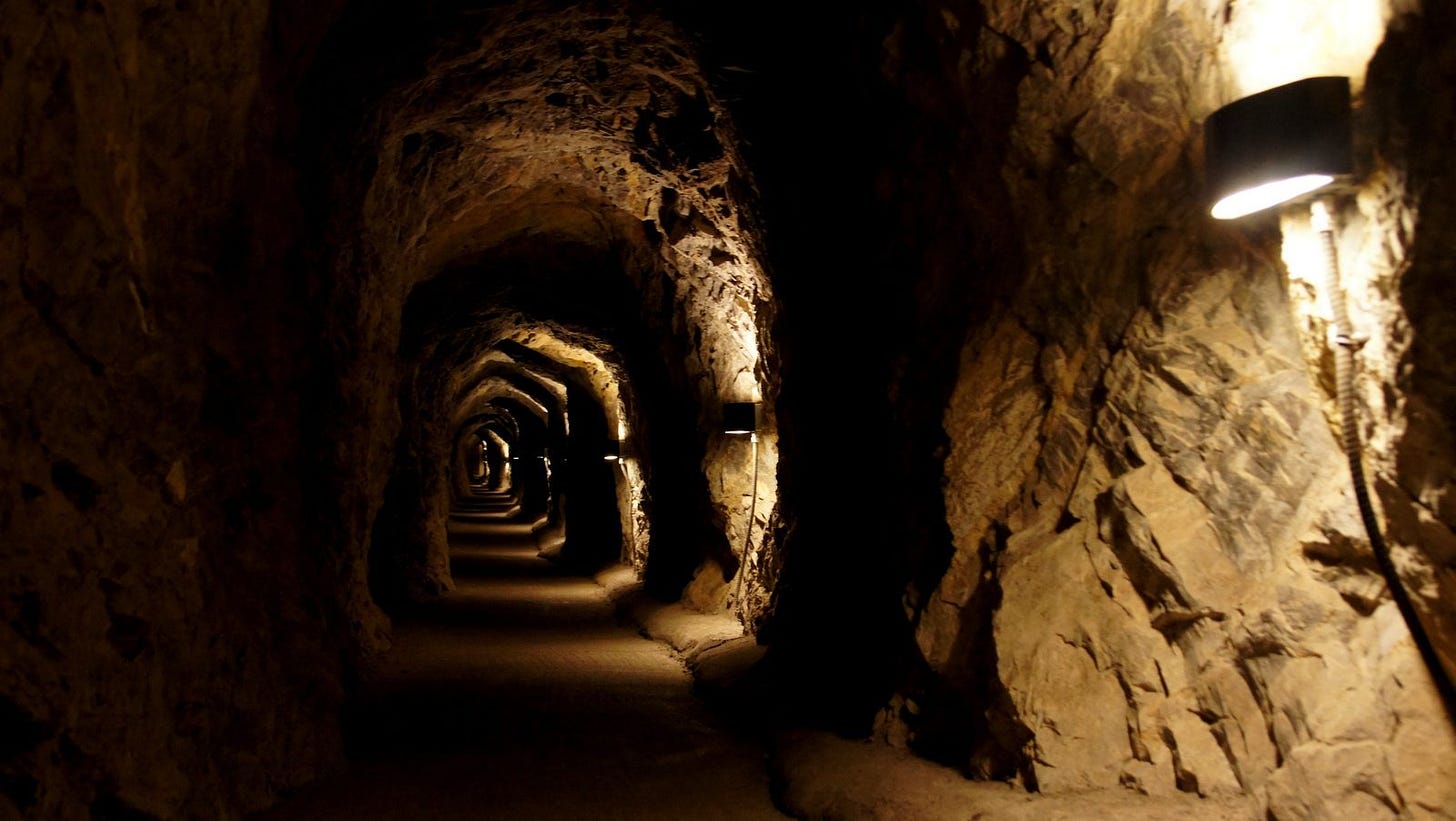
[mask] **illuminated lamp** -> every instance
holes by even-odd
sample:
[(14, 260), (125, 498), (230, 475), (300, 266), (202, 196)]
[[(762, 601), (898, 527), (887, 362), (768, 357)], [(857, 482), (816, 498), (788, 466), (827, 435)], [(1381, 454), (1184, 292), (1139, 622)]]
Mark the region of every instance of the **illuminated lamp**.
[(1304, 79), (1237, 100), (1211, 114), (1205, 122), (1206, 176), (1212, 216), (1217, 219), (1233, 219), (1261, 211), (1312, 193), (1351, 173), (1350, 87), (1348, 78), (1330, 76)]
[(1349, 81), (1343, 77), (1313, 77), (1278, 87), (1231, 103), (1210, 115), (1205, 124), (1206, 176), (1212, 218), (1232, 219), (1308, 198), (1311, 228), (1320, 236), (1324, 292), (1331, 310), (1337, 404), (1341, 419), (1341, 440), (1349, 468), (1356, 504), (1376, 561), (1392, 597), (1432, 678), (1452, 723), (1456, 726), (1456, 689), (1395, 566), (1375, 512), (1364, 467), (1355, 388), (1356, 353), (1366, 341), (1355, 334), (1339, 276), (1335, 196), (1325, 187), (1351, 173), (1351, 126)]
[(622, 449), (620, 440), (608, 440), (604, 446), (603, 457), (604, 461), (615, 462), (622, 458)]
[(733, 435), (744, 435), (756, 433), (757, 428), (757, 403), (749, 402), (731, 402), (723, 404), (723, 433)]

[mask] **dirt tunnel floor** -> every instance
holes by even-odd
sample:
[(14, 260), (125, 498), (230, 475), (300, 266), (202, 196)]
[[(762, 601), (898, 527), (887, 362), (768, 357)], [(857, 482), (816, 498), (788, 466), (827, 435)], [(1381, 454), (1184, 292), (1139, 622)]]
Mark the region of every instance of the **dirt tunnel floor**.
[[(726, 730), (691, 692), (692, 678), (671, 650), (618, 622), (606, 588), (591, 579), (560, 574), (542, 558), (526, 525), (473, 524), (457, 529), (451, 560), (458, 588), (440, 603), (396, 625), (395, 649), (373, 693), (347, 721), (355, 763), (347, 774), (315, 784), (260, 819), (373, 821), (377, 819), (660, 819), (679, 821), (783, 819), (770, 799), (770, 771), (782, 803), (795, 817), (885, 821), (1083, 821), (1115, 817), (1127, 821), (1252, 821), (1263, 816), (1255, 802), (1240, 796), (1205, 801), (1187, 793), (1153, 797), (1118, 789), (1052, 796), (1029, 794), (1008, 784), (977, 782), (899, 749), (808, 731), (778, 733), (771, 764), (761, 747)], [(714, 636), (713, 620), (667, 609), (648, 619), (682, 641)]]
[(559, 575), (537, 552), (528, 528), (515, 525), (491, 525), (490, 532), (453, 543), (452, 562), (458, 588), (438, 605), (397, 626), (394, 652), (376, 690), (349, 722), (355, 763), (347, 774), (315, 784), (261, 819), (780, 819), (771, 802), (763, 750), (724, 731), (691, 693), (691, 676), (667, 648), (618, 623), (604, 589), (588, 578)]

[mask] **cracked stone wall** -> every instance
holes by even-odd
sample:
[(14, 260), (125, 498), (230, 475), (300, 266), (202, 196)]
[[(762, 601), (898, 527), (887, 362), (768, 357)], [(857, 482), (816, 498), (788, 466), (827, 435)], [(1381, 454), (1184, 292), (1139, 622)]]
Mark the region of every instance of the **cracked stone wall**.
[[(882, 730), (982, 775), (1013, 776), (1045, 792), (1121, 786), (1144, 792), (1249, 793), (1276, 818), (1448, 816), (1456, 802), (1456, 737), (1369, 553), (1334, 430), (1330, 360), (1318, 353), (1326, 324), (1301, 272), (1299, 220), (1262, 219), (1235, 226), (1210, 224), (1200, 201), (1200, 123), (1237, 85), (1230, 55), (1265, 5), (1240, 3), (983, 3), (969, 7), (932, 4), (898, 20), (884, 44), (889, 81), (935, 78), (908, 98), (910, 107), (965, 106), (967, 120), (1009, 136), (990, 177), (950, 168), (969, 226), (987, 201), (1005, 204), (1011, 229), (973, 251), (990, 298), (977, 302), (942, 421), (950, 445), (943, 466), (945, 514), (954, 548), (942, 572), (911, 583), (905, 598), (919, 648), (939, 685), (913, 687), (894, 702)], [(1363, 185), (1342, 211), (1356, 322), (1377, 340), (1362, 352), (1364, 425), (1386, 526), (1407, 582), (1449, 662), (1453, 657), (1452, 531), (1443, 503), (1452, 456), (1449, 359), (1437, 355), (1452, 328), (1443, 296), (1452, 240), (1449, 175), (1438, 159), (1452, 131), (1450, 106), (1417, 103), (1417, 95), (1446, 100), (1453, 85), (1449, 11), (1398, 3), (1373, 62), (1355, 66)], [(986, 100), (995, 81), (1014, 87), (1014, 100)]]

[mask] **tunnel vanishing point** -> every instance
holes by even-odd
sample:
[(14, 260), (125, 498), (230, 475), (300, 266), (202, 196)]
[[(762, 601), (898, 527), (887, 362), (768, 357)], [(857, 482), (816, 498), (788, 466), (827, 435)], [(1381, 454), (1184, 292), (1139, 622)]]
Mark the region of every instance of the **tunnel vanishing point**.
[[(738, 624), (755, 651), (748, 722), (823, 733), (1031, 797), (1170, 797), (1271, 819), (1456, 818), (1456, 732), (1440, 681), (1456, 673), (1456, 461), (1456, 6), (1443, 0), (851, 0), (841, 3), (506, 0), (3, 0), (0, 25), (0, 818), (234, 818), (269, 809), (350, 767), (349, 716), (409, 641), (400, 628), (460, 594), (460, 523), (500, 515), (555, 574), (629, 573), (646, 598)], [(1317, 273), (1318, 242), (1305, 211), (1290, 207), (1223, 223), (1210, 218), (1204, 185), (1205, 119), (1229, 102), (1294, 79), (1350, 77), (1354, 173), (1332, 196), (1339, 265), (1356, 337), (1353, 423), (1380, 528), (1430, 651), (1423, 659), (1364, 530), (1341, 438), (1330, 299)]]

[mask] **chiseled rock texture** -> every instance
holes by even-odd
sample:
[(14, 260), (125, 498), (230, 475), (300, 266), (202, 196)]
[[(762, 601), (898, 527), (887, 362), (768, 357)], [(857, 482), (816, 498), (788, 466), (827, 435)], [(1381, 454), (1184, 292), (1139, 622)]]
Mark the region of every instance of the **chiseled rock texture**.
[(268, 802), (273, 794), (338, 763), (337, 714), (348, 644), (330, 557), (311, 550), (299, 425), (307, 364), (306, 313), (295, 292), (301, 215), (293, 192), (296, 176), (278, 149), (294, 113), (277, 95), (320, 38), (331, 3), (291, 11), (260, 2), (194, 4), (66, 3), (21, 0), (0, 5), (0, 415), (0, 815), (44, 818), (219, 817)]
[[(648, 580), (668, 596), (690, 584), (700, 605), (725, 607), (722, 577), (738, 567), (747, 511), (746, 443), (715, 435), (720, 401), (774, 396), (773, 300), (743, 208), (750, 186), (727, 123), (684, 37), (661, 17), (615, 4), (407, 4), (229, 2), (63, 3), (20, 0), (0, 6), (0, 538), (0, 814), (40, 817), (225, 817), (257, 807), (341, 762), (337, 714), (349, 686), (388, 645), (388, 623), (369, 590), (370, 542), (379, 532), (405, 587), (448, 584), (441, 554), (452, 430), (443, 430), (460, 360), (429, 360), (448, 317), (406, 317), (413, 286), (428, 280), (478, 280), (459, 309), (490, 325), (449, 350), (467, 359), (539, 327), (561, 328), (584, 348), (611, 347), (637, 390), (636, 427), (654, 506), (628, 499), (631, 517), (653, 516)], [(765, 436), (754, 553), (771, 549), (776, 448)], [(773, 561), (756, 556), (748, 616), (764, 609)], [(406, 485), (393, 529), (379, 519), (391, 478)]]
[[(1286, 278), (1273, 219), (1233, 226), (1210, 225), (1199, 202), (1200, 120), (1221, 103), (1215, 52), (1242, 3), (984, 3), (980, 18), (946, 9), (902, 25), (939, 48), (903, 61), (941, 60), (944, 93), (974, 100), (997, 52), (1017, 68), (1014, 108), (977, 111), (1011, 135), (991, 181), (963, 179), (969, 197), (1004, 202), (1012, 228), (976, 260), (1019, 286), (997, 294), (966, 340), (945, 411), (944, 499), (955, 552), (933, 587), (907, 593), (924, 659), (954, 695), (923, 689), (895, 703), (909, 739), (984, 775), (1014, 776), (1045, 793), (1122, 785), (1142, 793), (1252, 794), (1277, 818), (1450, 817), (1456, 810), (1456, 735), (1377, 571), (1358, 518), (1343, 454), (1336, 444), (1330, 359), (1318, 356), (1326, 324), (1293, 267)], [(1436, 269), (1452, 260), (1451, 173), (1440, 160), (1456, 122), (1450, 106), (1416, 103), (1417, 89), (1444, 100), (1455, 83), (1449, 9), (1399, 8), (1368, 74), (1357, 123), (1368, 183), (1340, 214), (1352, 233), (1344, 262), (1376, 273), (1350, 282), (1352, 308), (1378, 341), (1361, 354), (1370, 466), (1400, 567), (1448, 662), (1455, 659), (1451, 521), (1443, 499), (1451, 481), (1453, 372), (1442, 350), (1454, 326)], [(944, 738), (957, 696), (978, 702), (957, 746)], [(1285, 231), (1299, 243), (1297, 219)]]
[[(773, 4), (457, 3), (7, 1), (0, 13), (0, 811), (43, 818), (235, 816), (340, 763), (337, 706), (389, 637), (369, 571), (414, 594), (449, 585), (442, 546), (453, 421), (511, 390), (479, 357), (507, 341), (556, 359), (555, 377), (606, 404), (619, 378), (645, 490), (620, 502), (646, 540), (626, 547), (654, 592), (714, 611), (732, 603), (773, 647), (766, 658), (788, 672), (786, 703), (834, 718), (888, 703), (878, 731), (970, 773), (1055, 793), (1126, 788), (1178, 807), (1195, 795), (1255, 804), (1272, 818), (1451, 817), (1456, 797), (1456, 740), (1370, 556), (1334, 435), (1326, 317), (1303, 266), (1301, 218), (1236, 225), (1211, 225), (1200, 202), (1201, 122), (1233, 89), (1231, 54), (1283, 0), (998, 0), (853, 4), (800, 21)], [(1352, 307), (1362, 334), (1361, 423), (1379, 504), (1406, 582), (1448, 662), (1456, 661), (1455, 368), (1449, 278), (1455, 260), (1456, 8), (1437, 0), (1388, 0), (1386, 37), (1361, 77), (1359, 191), (1340, 209)], [(748, 442), (716, 435), (720, 402), (764, 399), (753, 536)], [(725, 586), (749, 545), (749, 584)]]

